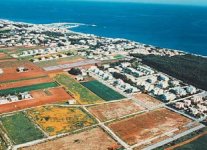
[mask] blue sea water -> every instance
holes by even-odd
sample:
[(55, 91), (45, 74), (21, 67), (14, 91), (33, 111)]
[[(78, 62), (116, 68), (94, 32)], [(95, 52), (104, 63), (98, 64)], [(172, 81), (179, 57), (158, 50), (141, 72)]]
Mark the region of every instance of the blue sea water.
[[(88, 24), (88, 26), (83, 26), (72, 29), (75, 31), (94, 34), (102, 36), (111, 37), (127, 38), (128, 39), (144, 43), (162, 47), (182, 50), (193, 53), (207, 56), (207, 7), (175, 5), (142, 4), (139, 3), (97, 2), (62, 0), (0, 0), (0, 19), (7, 19), (15, 21), (20, 21), (32, 23), (43, 23), (66, 22), (71, 22)], [(95, 25), (97, 26), (90, 26)]]

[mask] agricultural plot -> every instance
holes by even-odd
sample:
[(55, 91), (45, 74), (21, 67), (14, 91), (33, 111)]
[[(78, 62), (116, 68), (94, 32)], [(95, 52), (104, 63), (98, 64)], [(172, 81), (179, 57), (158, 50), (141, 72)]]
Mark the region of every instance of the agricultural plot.
[(42, 129), (50, 135), (55, 135), (63, 133), (72, 131), (83, 128), (83, 127), (90, 126), (96, 123), (96, 121), (89, 115), (84, 112), (79, 108), (75, 107), (75, 108), (70, 107), (50, 106), (42, 106), (44, 107), (39, 107), (34, 109), (28, 110), (27, 113)]
[(192, 126), (188, 125), (193, 122), (191, 120), (180, 115), (176, 113), (163, 108), (146, 113), (138, 115), (134, 117), (111, 123), (109, 126), (114, 132), (126, 142), (130, 145), (134, 145), (134, 144), (138, 143), (137, 148), (137, 149), (141, 149), (152, 144), (159, 142), (172, 136), (175, 134), (177, 134), (187, 130), (191, 128)]
[(160, 104), (162, 104), (160, 101), (146, 94), (135, 94), (134, 97), (149, 107), (155, 107)]
[(81, 61), (84, 59), (79, 56), (72, 56), (70, 57), (57, 59), (55, 60), (44, 61), (36, 63), (35, 64), (40, 67), (45, 68), (43, 67), (48, 67), (53, 66), (65, 64), (79, 62), (77, 61)]
[(32, 99), (27, 100), (23, 100), (11, 103), (4, 104), (0, 105), (0, 113), (5, 113), (20, 110), (27, 108), (44, 105), (47, 104), (61, 102), (66, 101), (72, 99), (72, 98), (63, 88), (59, 87), (55, 88), (53, 88), (41, 90), (31, 91), (30, 94), (32, 95)]
[(40, 139), (44, 137), (43, 133), (36, 127), (35, 126), (22, 112), (20, 113), (13, 114), (9, 116), (5, 116), (1, 117), (1, 121), (5, 130), (9, 137), (12, 141), (15, 144), (19, 144), (24, 143), (35, 140)]
[(52, 79), (51, 79), (47, 77), (41, 77), (39, 78), (29, 79), (25, 79), (22, 81), (23, 80), (13, 82), (5, 83), (1, 83), (0, 86), (0, 90), (14, 88), (25, 86), (35, 85), (36, 84), (47, 83), (52, 82)]
[(22, 150), (61, 150), (104, 150), (117, 149), (121, 147), (120, 145), (119, 145), (101, 129), (99, 128), (95, 128), (82, 132), (74, 134), (64, 137), (54, 140), (39, 144), (28, 147), (22, 148)]
[(59, 75), (55, 76), (55, 80), (66, 87), (67, 89), (80, 104), (90, 104), (99, 103), (103, 101), (102, 99), (83, 86), (75, 80), (67, 75), (65, 74), (57, 74)]
[(58, 85), (54, 82), (50, 82), (48, 83), (44, 83), (33, 85), (20, 87), (16, 88), (12, 88), (8, 89), (0, 90), (0, 95), (7, 95), (12, 94), (12, 95), (16, 93), (24, 92), (29, 91), (41, 89), (45, 89), (53, 87), (57, 87)]
[(93, 92), (94, 93), (103, 99), (107, 101), (116, 100), (125, 98), (124, 96), (118, 93), (112, 89), (103, 84), (96, 80), (87, 82), (80, 83), (83, 85)]
[[(0, 63), (0, 68), (3, 69), (4, 74), (1, 74), (0, 83), (11, 82), (18, 81), (22, 81), (26, 79), (36, 78), (40, 77), (47, 76), (46, 72), (42, 69), (32, 63), (28, 61), (21, 61), (7, 60), (9, 61), (4, 61)], [(27, 69), (27, 71), (23, 72), (18, 72), (17, 69), (19, 67), (23, 67)]]
[(89, 111), (99, 119), (102, 121), (108, 121), (106, 120), (116, 119), (121, 117), (127, 115), (138, 112), (145, 110), (146, 109), (142, 107), (130, 100), (126, 100), (128, 101), (122, 101), (110, 103), (107, 103), (94, 106), (91, 106), (87, 108)]

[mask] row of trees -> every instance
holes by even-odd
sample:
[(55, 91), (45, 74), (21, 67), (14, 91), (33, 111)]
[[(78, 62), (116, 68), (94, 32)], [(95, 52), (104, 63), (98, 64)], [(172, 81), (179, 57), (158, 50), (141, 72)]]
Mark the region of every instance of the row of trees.
[(164, 56), (146, 55), (148, 56), (137, 54), (133, 54), (134, 57), (141, 58), (143, 63), (156, 69), (159, 71), (163, 72), (181, 80), (189, 84), (191, 84), (197, 87), (202, 89), (207, 90), (207, 59), (203, 57), (188, 54), (186, 55), (181, 55), (169, 57), (170, 56)]

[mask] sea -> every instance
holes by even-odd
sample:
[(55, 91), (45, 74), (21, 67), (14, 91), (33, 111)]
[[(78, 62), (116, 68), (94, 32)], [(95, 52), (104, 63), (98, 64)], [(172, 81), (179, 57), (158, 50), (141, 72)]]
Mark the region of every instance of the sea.
[(106, 2), (95, 0), (97, 1), (71, 0), (0, 0), (0, 19), (4, 19), (23, 22), (40, 24), (57, 23), (65, 22), (70, 23), (78, 23), (85, 24), (73, 29), (73, 31), (92, 34), (100, 36), (116, 38), (123, 38), (135, 41), (160, 47), (181, 50), (191, 53), (207, 56), (207, 7), (201, 6), (174, 5), (154, 4), (147, 4), (131, 2)]

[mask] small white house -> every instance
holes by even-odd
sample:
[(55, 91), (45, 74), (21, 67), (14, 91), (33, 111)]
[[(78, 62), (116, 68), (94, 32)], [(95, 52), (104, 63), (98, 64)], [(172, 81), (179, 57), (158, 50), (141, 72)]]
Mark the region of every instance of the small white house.
[(74, 78), (78, 81), (83, 81), (84, 79), (85, 78), (81, 75), (79, 75)]
[(170, 92), (166, 93), (162, 95), (162, 99), (165, 101), (171, 101), (175, 99), (177, 97), (172, 93), (168, 93)]
[(29, 69), (27, 69), (24, 67), (18, 67), (17, 70), (19, 72), (24, 72), (28, 70)]
[(182, 102), (176, 102), (175, 108), (176, 107), (177, 109), (181, 109), (184, 108), (184, 103)]
[(19, 94), (21, 97), (21, 99), (31, 99), (33, 97), (27, 92), (23, 92), (25, 93), (19, 93)]
[(196, 88), (193, 86), (188, 86), (186, 89), (186, 91), (191, 94), (197, 93), (196, 92)]
[(76, 104), (76, 100), (72, 99), (73, 100), (68, 100), (69, 105), (73, 105)]
[(19, 100), (17, 96), (13, 95), (10, 95), (6, 98), (11, 101), (13, 101), (11, 102), (18, 101)]
[(3, 69), (0, 68), (0, 74), (3, 74), (4, 73)]

